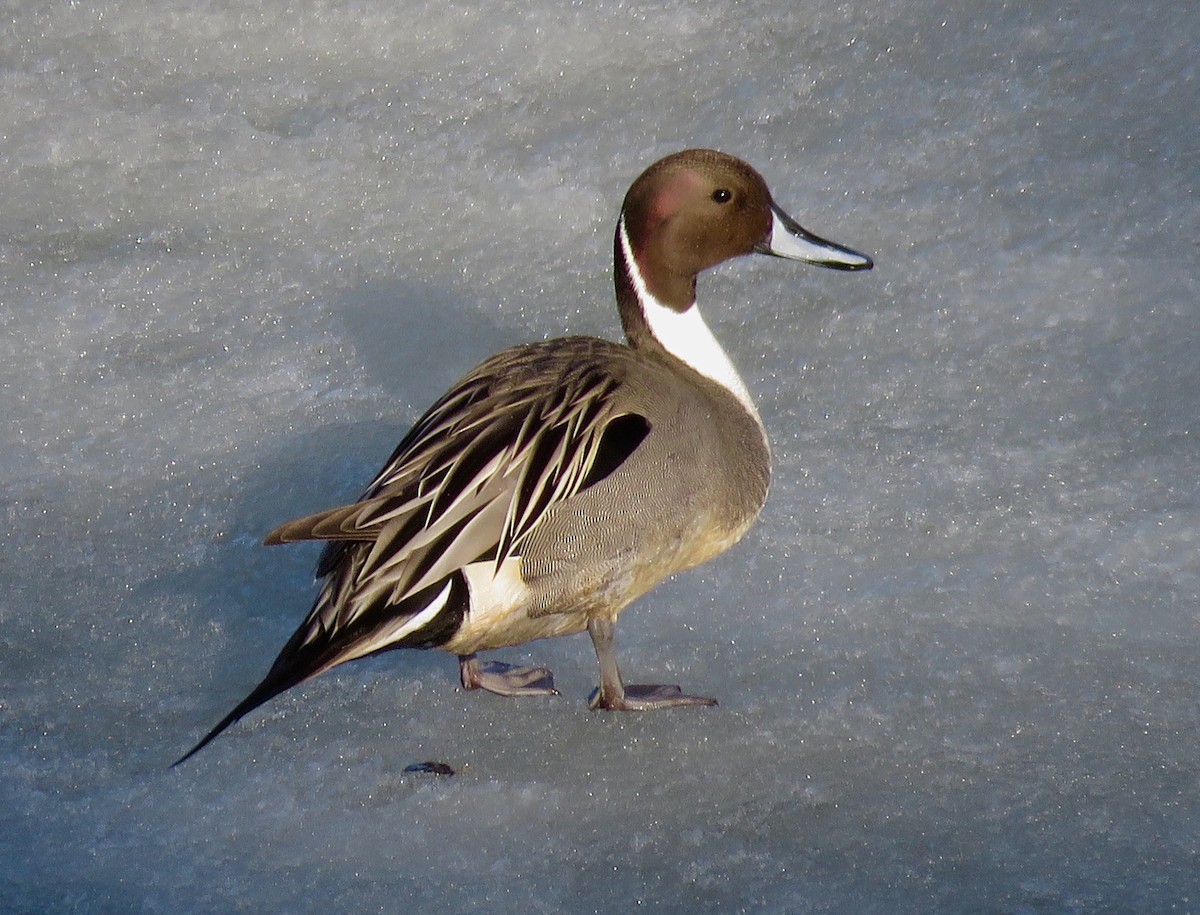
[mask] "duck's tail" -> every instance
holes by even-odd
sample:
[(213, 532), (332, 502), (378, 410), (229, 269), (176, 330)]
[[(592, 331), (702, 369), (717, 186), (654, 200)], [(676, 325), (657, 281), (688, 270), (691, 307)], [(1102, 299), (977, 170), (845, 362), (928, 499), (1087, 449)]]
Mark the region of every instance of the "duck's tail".
[(310, 678), (311, 674), (301, 674), (294, 668), (290, 671), (278, 671), (273, 668), (259, 685), (223, 718), (194, 746), (172, 764), (171, 768), (177, 767), (202, 749), (228, 727), (250, 712), (286, 690)]

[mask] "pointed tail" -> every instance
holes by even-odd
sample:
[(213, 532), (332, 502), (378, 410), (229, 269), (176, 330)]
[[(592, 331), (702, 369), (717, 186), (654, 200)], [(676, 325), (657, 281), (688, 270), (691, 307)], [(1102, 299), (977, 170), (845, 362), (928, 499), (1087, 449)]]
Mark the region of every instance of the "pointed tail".
[(325, 590), (307, 619), (289, 639), (263, 680), (191, 749), (172, 764), (172, 768), (180, 765), (202, 749), (230, 725), (279, 694), (348, 661), (395, 648), (430, 648), (443, 646), (460, 627), (469, 605), (469, 591), (464, 572), (456, 572), (393, 605), (382, 598), (353, 617), (349, 624), (326, 624), (322, 614)]
[(240, 702), (194, 746), (172, 764), (171, 768), (177, 767), (202, 749), (228, 727), (250, 712), (286, 690), (309, 678), (309, 675), (283, 674), (273, 669), (261, 683), (245, 698)]

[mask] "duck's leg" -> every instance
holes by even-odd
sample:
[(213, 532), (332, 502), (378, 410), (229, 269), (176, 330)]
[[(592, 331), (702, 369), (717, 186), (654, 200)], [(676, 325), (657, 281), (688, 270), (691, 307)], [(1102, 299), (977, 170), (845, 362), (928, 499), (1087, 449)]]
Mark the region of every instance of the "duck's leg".
[(611, 621), (592, 618), (588, 624), (588, 630), (594, 645), (600, 668), (600, 686), (589, 697), (589, 708), (628, 711), (640, 711), (681, 706), (712, 706), (717, 704), (717, 700), (709, 697), (686, 695), (676, 685), (624, 685), (617, 664), (614, 645), (615, 624)]
[(553, 683), (553, 676), (550, 669), (523, 667), (492, 661), (481, 661), (473, 654), (459, 656), (461, 681), (465, 690), (481, 689), (503, 696), (560, 695)]

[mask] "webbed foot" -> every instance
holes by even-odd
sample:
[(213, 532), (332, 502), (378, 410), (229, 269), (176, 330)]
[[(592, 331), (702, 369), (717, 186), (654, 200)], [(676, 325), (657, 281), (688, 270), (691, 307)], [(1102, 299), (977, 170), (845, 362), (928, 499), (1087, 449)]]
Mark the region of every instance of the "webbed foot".
[(588, 705), (591, 710), (600, 709), (622, 711), (644, 711), (665, 708), (691, 706), (714, 706), (718, 704), (715, 698), (683, 694), (679, 686), (671, 685), (641, 684), (624, 686), (621, 695), (606, 695), (601, 688), (594, 689), (589, 698)]
[(462, 686), (467, 690), (481, 689), (501, 696), (559, 695), (559, 691), (554, 687), (552, 672), (546, 668), (517, 666), (495, 661), (480, 661), (475, 654), (460, 657), (460, 671)]
[(692, 706), (716, 706), (717, 699), (683, 694), (679, 686), (648, 684), (624, 686), (616, 661), (614, 643), (614, 622), (594, 617), (588, 624), (588, 630), (593, 642), (599, 663), (601, 684), (589, 697), (588, 708), (625, 711), (644, 711), (665, 708)]

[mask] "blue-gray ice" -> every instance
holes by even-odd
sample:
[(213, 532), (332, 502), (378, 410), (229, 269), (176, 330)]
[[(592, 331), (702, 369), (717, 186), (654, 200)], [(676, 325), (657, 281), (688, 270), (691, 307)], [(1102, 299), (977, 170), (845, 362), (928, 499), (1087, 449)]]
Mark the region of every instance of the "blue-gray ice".
[[(646, 2), (116, 2), (12, 0), (0, 16), (0, 458), (5, 517), (0, 575), (0, 904), (4, 912), (548, 912), (1116, 913), (1200, 911), (1200, 205), (1198, 17), (1188, 3)], [(772, 496), (759, 526), (735, 551), (662, 587), (624, 614), (619, 633), (624, 671), (719, 697), (720, 708), (619, 716), (586, 711), (596, 663), (585, 637), (533, 644), (500, 657), (554, 668), (563, 697), (520, 702), (461, 692), (451, 656), (400, 652), (346, 667), (270, 702), (178, 770), (165, 768), (256, 682), (309, 607), (314, 548), (258, 545), (276, 523), (354, 498), (421, 410), (479, 359), (511, 343), (569, 333), (619, 335), (609, 279), (612, 229), (626, 185), (658, 155), (702, 144), (748, 159), (807, 228), (873, 254), (877, 269), (856, 276), (746, 259), (701, 279), (700, 303), (756, 398), (777, 457)], [(403, 771), (430, 759), (454, 766), (454, 779)]]

